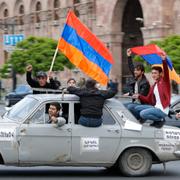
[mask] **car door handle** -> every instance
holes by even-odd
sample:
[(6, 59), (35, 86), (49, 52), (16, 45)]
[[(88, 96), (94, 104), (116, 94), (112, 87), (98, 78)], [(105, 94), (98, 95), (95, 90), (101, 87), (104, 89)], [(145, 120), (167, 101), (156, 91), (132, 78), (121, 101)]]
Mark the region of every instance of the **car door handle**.
[(71, 128), (68, 128), (67, 131), (70, 132), (71, 132)]
[(109, 129), (106, 131), (110, 132), (114, 132), (119, 133), (119, 130), (117, 129)]
[(26, 129), (22, 129), (21, 128), (20, 133), (25, 133), (26, 131)]

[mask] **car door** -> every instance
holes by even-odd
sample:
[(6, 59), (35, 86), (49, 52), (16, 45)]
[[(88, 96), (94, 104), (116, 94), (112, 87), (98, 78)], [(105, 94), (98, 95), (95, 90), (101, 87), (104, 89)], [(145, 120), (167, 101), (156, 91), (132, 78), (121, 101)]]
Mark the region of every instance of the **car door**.
[(19, 153), (19, 160), (20, 164), (43, 164), (41, 165), (50, 164), (54, 164), (56, 165), (64, 163), (70, 160), (71, 146), (71, 126), (68, 122), (68, 117), (67, 119), (67, 123), (61, 127), (56, 127), (56, 125), (54, 124), (47, 124), (47, 114), (45, 113), (47, 109), (46, 105), (43, 105), (35, 112), (33, 116), (28, 119), (28, 124), (22, 124), (18, 131)]
[(120, 140), (121, 130), (119, 125), (116, 121), (107, 107), (103, 109), (103, 123), (104, 124), (99, 127), (94, 128), (90, 127), (87, 127), (77, 124), (77, 119), (76, 115), (80, 113), (78, 111), (76, 107), (78, 105), (76, 104), (75, 103), (74, 109), (75, 119), (75, 123), (72, 128), (72, 160), (73, 162), (84, 163), (106, 163), (114, 161), (115, 156), (114, 156), (119, 146)]

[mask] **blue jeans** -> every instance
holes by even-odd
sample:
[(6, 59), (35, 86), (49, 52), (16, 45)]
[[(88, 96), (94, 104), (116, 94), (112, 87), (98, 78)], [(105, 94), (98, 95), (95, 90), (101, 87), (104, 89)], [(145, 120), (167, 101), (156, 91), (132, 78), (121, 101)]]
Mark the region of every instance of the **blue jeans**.
[(160, 121), (166, 117), (168, 115), (166, 114), (158, 108), (152, 107), (149, 108), (145, 109), (140, 112), (140, 117), (145, 120), (149, 120), (148, 119), (155, 121)]
[(90, 118), (82, 116), (81, 115), (78, 123), (84, 126), (89, 127), (99, 127), (102, 123), (102, 119), (100, 118)]
[(150, 108), (151, 108), (155, 107), (151, 105), (147, 105), (139, 104), (137, 105), (133, 108), (131, 110), (132, 114), (138, 119), (139, 119), (143, 118), (140, 116), (140, 112), (143, 110)]
[(140, 119), (140, 118), (144, 120), (148, 120), (159, 121), (163, 118), (164, 118), (168, 115), (166, 114), (162, 111), (160, 109), (153, 107), (155, 106), (149, 105), (141, 105), (143, 104), (135, 106), (132, 110), (132, 112), (135, 116), (136, 117), (138, 118), (136, 119)]
[(129, 103), (125, 103), (124, 106), (138, 119), (141, 117), (137, 114), (139, 113), (136, 113), (135, 108), (140, 105), (142, 104), (130, 102)]

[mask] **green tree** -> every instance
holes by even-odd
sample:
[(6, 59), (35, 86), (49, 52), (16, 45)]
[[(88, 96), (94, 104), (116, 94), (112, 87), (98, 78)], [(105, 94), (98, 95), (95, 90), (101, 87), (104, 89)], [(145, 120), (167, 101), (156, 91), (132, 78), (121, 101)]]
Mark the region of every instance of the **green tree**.
[[(158, 45), (161, 49), (165, 51), (166, 53), (170, 58), (172, 60), (173, 66), (178, 74), (180, 74), (180, 36), (176, 35), (172, 35), (170, 36), (169, 36), (160, 40), (152, 41), (148, 44), (154, 44)], [(141, 58), (136, 56), (135, 59), (135, 60), (143, 62), (146, 67), (146, 71), (149, 71), (150, 70), (150, 66), (148, 66), (146, 62)]]
[[(39, 37), (30, 37), (22, 41), (17, 44), (15, 49), (8, 60), (3, 66), (0, 71), (1, 75), (2, 78), (6, 78), (9, 70), (9, 64), (11, 64), (15, 71), (19, 74), (24, 74), (26, 70), (25, 71), (25, 67), (29, 64), (32, 64), (33, 68), (33, 72), (44, 71), (48, 71), (51, 65), (52, 60), (54, 55), (57, 44), (57, 41), (49, 38)], [(66, 67), (71, 70), (74, 66), (73, 65), (62, 53), (58, 52), (53, 68), (53, 71), (63, 71), (65, 66)]]
[(173, 36), (169, 36), (161, 40), (157, 41), (153, 41), (150, 43), (155, 44), (157, 44), (160, 48), (164, 50), (170, 58), (172, 60), (173, 66), (178, 74), (180, 74), (180, 36), (176, 35), (171, 35)]

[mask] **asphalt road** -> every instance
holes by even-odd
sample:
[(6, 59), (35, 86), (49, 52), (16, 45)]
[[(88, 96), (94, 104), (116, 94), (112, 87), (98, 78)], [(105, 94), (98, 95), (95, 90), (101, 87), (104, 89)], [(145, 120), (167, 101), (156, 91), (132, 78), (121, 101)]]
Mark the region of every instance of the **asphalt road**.
[(147, 180), (151, 179), (160, 180), (168, 179), (175, 180), (179, 180), (180, 178), (180, 173), (179, 169), (180, 165), (180, 161), (178, 162), (171, 162), (167, 163), (167, 168), (166, 173), (164, 173), (162, 165), (153, 165), (152, 169), (150, 173), (148, 176), (139, 178), (125, 177), (118, 173), (109, 171), (104, 168), (95, 168), (75, 167), (77, 168), (71, 167), (63, 167), (59, 168), (55, 167), (31, 167), (21, 168), (11, 167), (1, 166), (0, 169), (0, 179), (41, 179), (45, 180), (54, 179), (64, 179), (68, 180), (81, 179), (99, 179), (97, 180), (106, 179), (110, 180), (121, 179), (121, 180), (128, 179), (128, 180), (135, 179)]
[[(24, 167), (0, 166), (0, 179), (10, 179), (14, 180), (19, 179), (41, 179), (45, 180), (56, 179), (65, 179), (69, 180), (73, 179), (99, 179), (97, 180), (105, 179), (112, 180), (119, 179), (123, 180), (126, 179), (130, 180), (133, 179), (150, 180), (148, 179), (161, 180), (167, 179), (174, 180), (179, 180), (180, 178), (180, 161), (176, 161), (174, 162), (170, 162), (166, 163), (166, 173), (164, 173), (163, 166), (162, 164), (154, 165), (152, 167), (151, 172), (147, 175), (149, 176), (139, 178), (125, 177), (120, 174), (119, 173), (110, 171), (104, 168), (100, 168), (72, 167), (59, 167), (61, 168), (53, 167)], [(0, 115), (5, 112), (5, 110), (4, 105), (0, 104)]]

